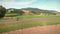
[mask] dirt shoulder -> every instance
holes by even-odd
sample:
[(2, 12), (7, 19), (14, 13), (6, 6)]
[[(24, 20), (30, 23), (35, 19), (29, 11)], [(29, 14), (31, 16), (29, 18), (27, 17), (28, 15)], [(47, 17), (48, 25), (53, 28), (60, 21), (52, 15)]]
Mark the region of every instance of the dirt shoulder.
[(13, 31), (1, 33), (4, 34), (60, 34), (60, 25), (49, 25), (47, 26), (40, 26), (29, 28), (22, 29)]

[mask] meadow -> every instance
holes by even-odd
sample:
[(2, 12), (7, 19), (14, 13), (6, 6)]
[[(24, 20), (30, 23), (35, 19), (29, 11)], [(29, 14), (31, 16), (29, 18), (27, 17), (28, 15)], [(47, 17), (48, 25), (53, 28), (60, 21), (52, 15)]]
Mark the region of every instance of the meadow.
[[(8, 32), (8, 31), (18, 30), (18, 29), (30, 28), (30, 27), (36, 27), (36, 26), (45, 26), (45, 25), (57, 25), (57, 24), (60, 24), (60, 19), (55, 19), (53, 20), (51, 19), (51, 20), (29, 20), (29, 21), (22, 21), (22, 22), (11, 22), (11, 23), (5, 22), (5, 23), (0, 23), (0, 32)], [(28, 16), (24, 15), (23, 16), (19, 16), (20, 15), (14, 14), (14, 16), (11, 14), (6, 15), (7, 16), (7, 18), (2, 18), (2, 19), (0, 19), (0, 20), (10, 20), (10, 19), (13, 20), (13, 19), (17, 19), (17, 18), (21, 20), (23, 19), (29, 19), (30, 18), (31, 19), (31, 18), (60, 18), (60, 16), (55, 16), (55, 15), (48, 15), (48, 16), (45, 15), (45, 16), (40, 16), (40, 15), (28, 15)], [(8, 17), (11, 17), (11, 18), (8, 18)], [(16, 17), (14, 18), (14, 17)], [(11, 16), (12, 15), (12, 16)]]
[(5, 14), (5, 17), (0, 20), (5, 20), (16, 19), (20, 19), (31, 18), (60, 18), (60, 16), (52, 15), (25, 15), (13, 14)]
[(5, 22), (7, 23), (0, 23), (0, 32), (6, 32), (15, 30), (27, 28), (32, 27), (40, 26), (51, 25), (55, 25), (60, 24), (60, 20), (31, 20), (27, 21), (17, 22), (12, 23), (14, 22), (9, 23)]

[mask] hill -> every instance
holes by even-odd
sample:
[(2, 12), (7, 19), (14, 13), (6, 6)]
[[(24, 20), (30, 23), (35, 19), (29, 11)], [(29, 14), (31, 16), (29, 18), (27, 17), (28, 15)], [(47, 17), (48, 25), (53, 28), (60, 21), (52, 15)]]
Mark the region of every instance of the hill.
[(31, 13), (34, 14), (42, 14), (40, 13), (49, 14), (55, 14), (59, 11), (51, 10), (46, 10), (35, 8), (25, 8), (19, 9), (9, 8), (11, 9), (7, 9), (7, 12), (20, 14), (23, 15), (24, 14), (23, 10), (24, 10), (26, 11), (24, 12), (29, 11), (31, 15)]
[(31, 13), (38, 14), (42, 13), (49, 14), (55, 14), (59, 11), (51, 10), (46, 10), (35, 8), (23, 8), (20, 10), (27, 10), (31, 12)]

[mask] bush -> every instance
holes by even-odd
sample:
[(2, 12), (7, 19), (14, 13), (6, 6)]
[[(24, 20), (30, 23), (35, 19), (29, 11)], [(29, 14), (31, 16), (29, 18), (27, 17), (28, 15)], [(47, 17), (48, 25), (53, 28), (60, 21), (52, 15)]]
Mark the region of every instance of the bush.
[(0, 5), (0, 18), (4, 17), (6, 12), (6, 8), (4, 8), (4, 7)]

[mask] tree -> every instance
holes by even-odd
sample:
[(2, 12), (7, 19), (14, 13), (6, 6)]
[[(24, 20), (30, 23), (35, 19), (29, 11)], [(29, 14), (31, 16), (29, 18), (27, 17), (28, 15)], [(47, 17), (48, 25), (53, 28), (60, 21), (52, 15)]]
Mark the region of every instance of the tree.
[(0, 18), (3, 18), (4, 17), (6, 12), (6, 8), (4, 8), (1, 4), (0, 6)]

